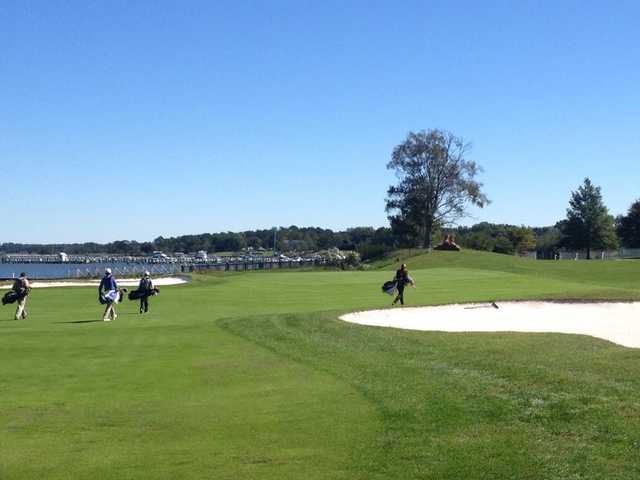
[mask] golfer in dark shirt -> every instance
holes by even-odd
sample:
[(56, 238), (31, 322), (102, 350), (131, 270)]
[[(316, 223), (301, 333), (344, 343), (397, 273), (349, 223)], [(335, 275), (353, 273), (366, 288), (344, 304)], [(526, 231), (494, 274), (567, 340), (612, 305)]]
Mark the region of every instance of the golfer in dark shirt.
[(400, 269), (397, 270), (395, 279), (396, 281), (396, 287), (398, 291), (398, 295), (391, 305), (395, 305), (399, 300), (401, 305), (404, 305), (404, 292), (405, 286), (409, 284), (414, 285), (414, 283), (410, 276), (409, 276), (406, 264), (402, 264)]
[(148, 312), (149, 308), (149, 297), (152, 293), (154, 287), (151, 279), (149, 271), (145, 271), (143, 278), (139, 281), (139, 290), (145, 294), (140, 297), (140, 314)]

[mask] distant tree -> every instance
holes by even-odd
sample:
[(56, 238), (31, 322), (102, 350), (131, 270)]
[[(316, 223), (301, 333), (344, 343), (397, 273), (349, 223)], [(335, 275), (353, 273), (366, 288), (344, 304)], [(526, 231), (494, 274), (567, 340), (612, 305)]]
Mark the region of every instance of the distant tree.
[(496, 239), (493, 251), (497, 253), (513, 255), (516, 251), (514, 244), (505, 236), (500, 236)]
[(236, 233), (230, 232), (218, 234), (218, 241), (215, 246), (216, 251), (237, 252), (246, 246), (246, 243), (243, 235)]
[(372, 242), (376, 244), (384, 245), (388, 247), (393, 247), (395, 242), (391, 228), (385, 227), (381, 227), (375, 230), (374, 235)]
[(624, 246), (630, 248), (640, 248), (640, 198), (631, 205), (626, 215), (617, 217), (617, 232)]
[(392, 250), (383, 244), (366, 243), (359, 246), (357, 250), (361, 257), (362, 261), (367, 261), (384, 257), (388, 253)]
[(252, 236), (247, 236), (247, 246), (256, 249), (262, 246), (262, 243), (259, 237), (255, 235), (250, 235)]
[(563, 235), (563, 245), (574, 249), (587, 249), (587, 259), (591, 259), (590, 252), (593, 248), (603, 249), (617, 247), (617, 240), (614, 223), (614, 218), (609, 213), (603, 202), (600, 187), (593, 185), (589, 178), (585, 178), (583, 184), (571, 196), (566, 220), (560, 223)]
[(536, 250), (536, 238), (532, 229), (522, 226), (520, 227), (510, 227), (507, 232), (508, 237), (514, 247), (515, 252), (522, 254)]
[(151, 254), (153, 251), (153, 244), (150, 242), (143, 242), (141, 245), (141, 252), (144, 254)]
[(133, 249), (132, 248), (132, 242), (125, 240), (115, 241), (109, 244), (106, 249), (106, 253), (119, 254), (131, 254)]
[(460, 244), (465, 247), (470, 249), (488, 251), (493, 251), (495, 246), (495, 242), (493, 238), (489, 235), (483, 232), (473, 232), (466, 235), (459, 239)]
[(558, 226), (554, 226), (552, 227), (545, 227), (534, 229), (536, 236), (536, 249), (541, 257), (542, 258), (554, 258), (555, 255), (560, 247), (562, 239), (562, 232)]
[(347, 229), (347, 233), (350, 235), (351, 241), (355, 244), (359, 244), (369, 242), (374, 237), (375, 231), (372, 227), (356, 227)]
[(469, 203), (483, 208), (489, 201), (481, 190), (482, 184), (474, 180), (480, 168), (475, 162), (465, 159), (470, 147), (460, 138), (449, 132), (437, 130), (410, 132), (405, 141), (395, 148), (387, 168), (395, 171), (399, 181), (397, 185), (390, 186), (387, 193), (386, 209), (392, 226), (406, 234), (413, 230), (424, 246), (429, 249), (432, 245), (432, 236), (434, 228), (437, 224), (453, 224), (457, 220), (466, 215), (466, 208)]
[(399, 214), (390, 216), (389, 219), (391, 227), (391, 230), (397, 246), (402, 248), (415, 247), (420, 241), (420, 232), (417, 225), (418, 219), (414, 219), (410, 220), (408, 214), (402, 206)]

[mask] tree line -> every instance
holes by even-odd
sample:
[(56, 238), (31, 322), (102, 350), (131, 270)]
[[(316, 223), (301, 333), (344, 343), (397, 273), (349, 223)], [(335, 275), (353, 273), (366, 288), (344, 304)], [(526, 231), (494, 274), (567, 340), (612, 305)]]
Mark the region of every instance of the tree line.
[[(584, 249), (590, 237), (591, 249), (611, 249), (623, 246), (630, 248), (640, 248), (640, 199), (631, 205), (626, 215), (579, 221), (572, 215), (552, 226), (542, 227), (532, 227), (484, 222), (469, 226), (458, 226), (446, 228), (438, 226), (431, 232), (432, 241), (435, 246), (447, 235), (453, 235), (460, 246), (467, 248), (511, 255), (537, 251), (540, 256), (551, 258), (561, 248)], [(202, 250), (210, 253), (223, 252), (238, 252), (246, 248), (273, 250), (274, 229), (237, 232), (206, 233), (171, 237), (159, 237), (149, 242), (122, 240), (102, 244), (93, 242), (82, 243), (38, 244), (0, 243), (0, 253), (55, 254), (61, 252), (81, 255), (104, 254), (114, 254), (135, 256), (148, 255), (155, 251), (190, 253)], [(279, 252), (306, 252), (335, 248), (358, 251), (364, 260), (378, 258), (397, 248), (420, 248), (421, 238), (397, 234), (392, 227), (355, 227), (340, 231), (316, 227), (303, 227), (292, 226), (277, 228), (276, 243)], [(588, 236), (581, 231), (587, 225), (596, 225), (595, 234)], [(598, 212), (601, 217), (609, 212), (590, 207), (589, 212)]]
[(468, 157), (471, 145), (448, 131), (435, 130), (410, 132), (402, 143), (394, 148), (387, 169), (394, 171), (398, 182), (387, 189), (386, 209), (390, 227), (355, 227), (340, 231), (315, 227), (281, 227), (274, 233), (274, 229), (253, 230), (241, 232), (206, 233), (165, 238), (161, 236), (150, 242), (141, 242), (122, 240), (104, 244), (95, 243), (51, 244), (46, 245), (7, 243), (0, 244), (0, 253), (18, 253), (53, 254), (64, 251), (69, 254), (100, 254), (147, 255), (157, 250), (165, 252), (238, 252), (245, 248), (305, 252), (336, 248), (343, 250), (357, 250), (364, 260), (380, 257), (395, 248), (430, 248), (441, 241), (445, 234), (453, 234), (460, 246), (506, 254), (521, 254), (536, 251), (544, 257), (551, 258), (562, 248), (585, 251), (614, 249), (619, 247), (640, 248), (640, 199), (633, 203), (626, 214), (614, 218), (605, 205), (600, 189), (588, 177), (570, 196), (566, 217), (552, 226), (538, 227), (493, 224), (484, 222), (468, 227), (456, 225), (466, 214), (471, 204), (481, 208), (491, 203), (476, 177), (483, 169)]
[(161, 251), (171, 253), (181, 252), (186, 253), (203, 250), (210, 253), (221, 252), (238, 252), (249, 247), (255, 250), (263, 249), (273, 250), (275, 237), (277, 251), (287, 252), (294, 251), (315, 251), (336, 248), (343, 250), (357, 250), (365, 245), (375, 245), (391, 249), (394, 245), (394, 239), (390, 228), (357, 227), (339, 231), (316, 227), (306, 227), (290, 226), (278, 228), (274, 233), (274, 229), (253, 230), (238, 232), (207, 233), (169, 237), (160, 236), (150, 242), (139, 242), (131, 240), (120, 240), (108, 243), (97, 243), (93, 242), (77, 243), (41, 244), (7, 243), (0, 244), (0, 252), (7, 254), (15, 253), (56, 254), (60, 252), (81, 255), (104, 254), (117, 254), (134, 256), (141, 255), (148, 255), (155, 251)]
[(491, 251), (499, 253), (514, 254), (536, 251), (541, 258), (553, 258), (562, 249), (584, 251), (589, 259), (593, 250), (615, 250), (620, 247), (633, 248), (640, 248), (640, 200), (632, 202), (626, 214), (615, 217), (609, 213), (602, 196), (600, 187), (594, 185), (590, 179), (586, 178), (576, 191), (571, 193), (565, 219), (558, 221), (554, 226), (540, 227), (530, 227), (507, 225), (499, 225), (483, 222), (470, 227), (460, 227), (450, 230), (456, 234), (459, 243), (468, 248)]

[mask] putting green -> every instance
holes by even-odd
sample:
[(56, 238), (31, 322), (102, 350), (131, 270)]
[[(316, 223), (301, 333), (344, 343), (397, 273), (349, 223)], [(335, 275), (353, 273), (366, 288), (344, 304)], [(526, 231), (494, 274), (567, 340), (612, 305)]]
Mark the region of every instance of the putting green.
[[(7, 478), (342, 478), (532, 478), (635, 478), (640, 472), (634, 444), (640, 436), (637, 401), (640, 391), (640, 354), (604, 341), (582, 337), (543, 334), (477, 335), (398, 331), (345, 324), (336, 319), (342, 312), (388, 306), (390, 298), (380, 293), (380, 285), (392, 275), (391, 264), (386, 269), (363, 272), (263, 272), (198, 276), (187, 286), (164, 287), (160, 296), (151, 300), (152, 314), (139, 317), (136, 303), (123, 304), (116, 322), (100, 323), (101, 310), (93, 288), (34, 290), (28, 321), (14, 322), (7, 306), (0, 313), (0, 478)], [(546, 263), (485, 254), (441, 254), (414, 258), (402, 251), (419, 286), (406, 294), (412, 305), (528, 298), (640, 298), (637, 262)]]

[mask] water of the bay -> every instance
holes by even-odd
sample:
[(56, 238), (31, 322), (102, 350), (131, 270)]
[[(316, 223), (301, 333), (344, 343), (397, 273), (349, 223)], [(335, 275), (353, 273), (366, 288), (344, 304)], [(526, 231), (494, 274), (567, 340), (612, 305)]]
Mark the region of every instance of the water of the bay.
[(111, 263), (14, 263), (0, 263), (0, 279), (14, 278), (25, 272), (29, 278), (42, 279), (85, 278), (98, 277), (102, 276), (106, 268), (111, 268), (114, 274), (120, 276), (133, 276), (142, 274), (145, 270), (149, 270), (152, 275), (180, 273), (181, 269), (180, 265), (176, 264), (158, 264), (113, 262)]

